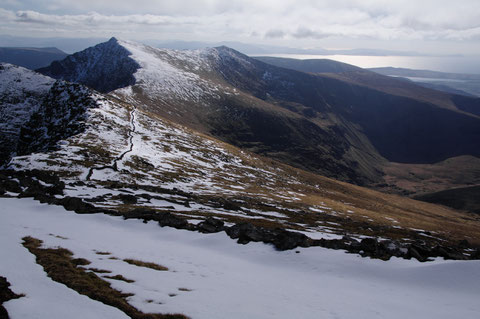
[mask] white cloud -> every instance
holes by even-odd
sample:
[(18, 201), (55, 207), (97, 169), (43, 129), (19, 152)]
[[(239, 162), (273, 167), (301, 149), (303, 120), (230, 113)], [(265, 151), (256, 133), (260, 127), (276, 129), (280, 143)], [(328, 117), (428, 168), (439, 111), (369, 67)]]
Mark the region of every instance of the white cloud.
[(309, 41), (313, 43), (333, 38), (358, 39), (376, 39), (380, 41), (436, 40), (441, 41), (475, 41), (480, 37), (480, 1), (476, 0), (396, 0), (261, 0), (185, 0), (167, 1), (133, 0), (46, 0), (41, 3), (31, 0), (19, 2), (15, 0), (0, 0), (4, 9), (0, 9), (0, 25), (5, 30), (18, 29), (18, 35), (29, 30), (36, 30), (37, 34), (44, 33), (50, 35), (52, 28), (65, 35), (75, 36), (81, 31), (84, 35), (109, 36), (111, 32), (141, 39), (151, 37), (178, 39), (195, 39), (207, 41), (247, 39), (254, 36), (253, 41)]

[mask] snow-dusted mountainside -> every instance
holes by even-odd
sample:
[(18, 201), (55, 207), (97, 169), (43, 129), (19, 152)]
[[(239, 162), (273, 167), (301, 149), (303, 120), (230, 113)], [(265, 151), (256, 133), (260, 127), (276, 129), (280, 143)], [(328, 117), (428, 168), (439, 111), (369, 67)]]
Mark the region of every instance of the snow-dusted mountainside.
[[(480, 216), (406, 198), (381, 193), (314, 174), (250, 152), (172, 121), (184, 116), (203, 121), (226, 134), (232, 128), (260, 150), (268, 146), (257, 141), (255, 133), (270, 138), (270, 152), (275, 146), (279, 156), (282, 143), (300, 141), (297, 147), (307, 153), (322, 150), (328, 154), (322, 163), (337, 156), (339, 160), (327, 167), (330, 171), (343, 169), (342, 150), (320, 144), (318, 149), (303, 149), (302, 139), (311, 138), (310, 143), (339, 141), (340, 133), (332, 137), (328, 133), (335, 128), (310, 123), (296, 113), (245, 93), (253, 89), (245, 78), (255, 78), (258, 67), (228, 48), (183, 52), (153, 49), (131, 42), (112, 40), (100, 46), (77, 54), (70, 64), (92, 83), (108, 75), (95, 73), (106, 62), (113, 72), (119, 65), (100, 55), (101, 51), (120, 52), (128, 65), (134, 60), (136, 70), (119, 75), (123, 79), (134, 79), (136, 83), (121, 88), (113, 75), (111, 85), (118, 88), (109, 94), (100, 93), (78, 84), (52, 79), (8, 65), (2, 67), (2, 87), (3, 111), (11, 117), (1, 122), (9, 129), (1, 132), (16, 146), (9, 151), (12, 157), (0, 172), (0, 198), (0, 215), (0, 238), (9, 252), (0, 257), (0, 276), (6, 276), (14, 293), (27, 293), (27, 297), (8, 301), (5, 306), (13, 315), (31, 317), (35, 303), (49, 304), (53, 298), (61, 298), (58, 307), (48, 307), (47, 317), (64, 318), (66, 309), (88, 307), (91, 317), (163, 318), (159, 313), (175, 312), (196, 318), (235, 316), (229, 309), (238, 306), (247, 317), (268, 311), (270, 318), (301, 313), (303, 318), (324, 310), (334, 317), (339, 313), (348, 317), (360, 307), (363, 314), (385, 314), (393, 307), (401, 307), (403, 301), (385, 296), (392, 284), (401, 286), (393, 296), (426, 303), (412, 308), (414, 313), (424, 315), (431, 306), (440, 314), (452, 312), (470, 315), (479, 307), (474, 303), (478, 288), (458, 273), (476, 276), (475, 261), (457, 261), (480, 258)], [(355, 300), (345, 311), (328, 287), (338, 287), (353, 298), (364, 298), (372, 307)], [(456, 298), (449, 292), (435, 293), (438, 287), (452, 287), (451, 281), (442, 281), (450, 271), (456, 272), (454, 289), (465, 298)], [(271, 93), (289, 89), (290, 83), (270, 79), (281, 76), (273, 73), (263, 74), (267, 83), (276, 83)], [(221, 71), (223, 63), (235, 65), (240, 73)], [(319, 299), (328, 301), (329, 307), (312, 308), (312, 302)], [(245, 121), (255, 121), (258, 132), (245, 129)], [(242, 305), (262, 301), (262, 306), (249, 310)], [(455, 300), (455, 306), (437, 306), (445, 300)], [(421, 267), (416, 260), (430, 262)], [(324, 248), (347, 251), (349, 255)], [(178, 314), (166, 318), (185, 318)]]
[[(16, 179), (17, 186), (10, 184), (5, 190), (74, 209), (80, 212), (94, 211), (121, 214), (129, 217), (159, 220), (156, 212), (176, 215), (174, 224), (182, 228), (196, 229), (198, 223), (201, 231), (227, 231), (231, 237), (247, 242), (252, 240), (270, 242), (282, 249), (298, 246), (320, 245), (346, 249), (382, 258), (394, 255), (412, 257), (409, 248), (417, 238), (430, 247), (421, 259), (442, 254), (432, 249), (446, 240), (451, 240), (453, 244), (466, 236), (472, 241), (477, 241), (476, 218), (468, 225), (459, 221), (463, 214), (432, 205), (373, 192), (302, 171), (250, 153), (162, 118), (143, 107), (119, 99), (120, 94), (102, 95), (75, 84), (56, 82), (44, 95), (36, 113), (22, 126), (18, 144), (19, 154), (10, 161), (3, 178)], [(392, 241), (368, 252), (359, 244), (361, 239), (375, 237), (380, 228), (383, 238)], [(285, 234), (265, 230), (274, 228), (296, 232), (293, 239)], [(445, 218), (449, 227), (435, 225), (435, 220)], [(464, 259), (475, 255), (471, 252), (465, 251)], [(451, 251), (450, 257), (459, 258), (458, 252)], [(314, 241), (321, 238), (338, 242)]]
[[(270, 157), (329, 176), (360, 183), (379, 179), (379, 172), (375, 165), (382, 160), (365, 138), (357, 136), (355, 140), (367, 146), (353, 149), (345, 139), (344, 134), (328, 116), (317, 121), (313, 121), (284, 106), (279, 107), (274, 100), (268, 100), (269, 92), (274, 93), (297, 84), (258, 68), (254, 60), (226, 47), (213, 48), (191, 51), (182, 51), (152, 48), (135, 42), (112, 39), (107, 42), (80, 52), (39, 71), (53, 77), (81, 83), (100, 91), (107, 91), (147, 111), (200, 131), (208, 133), (227, 142)], [(134, 79), (132, 84), (117, 80), (117, 74)], [(123, 64), (139, 66), (126, 73)], [(307, 114), (313, 114), (311, 108), (298, 106)], [(110, 52), (122, 52), (117, 62)], [(104, 90), (105, 82), (110, 86), (111, 90)], [(258, 90), (251, 92), (251, 86), (258, 86)], [(113, 75), (105, 80), (108, 73)], [(289, 107), (295, 104), (288, 102)], [(265, 91), (265, 85), (270, 91)]]
[[(251, 58), (227, 47), (208, 48), (199, 50), (185, 51), (153, 48), (139, 43), (113, 39), (78, 53), (39, 71), (54, 77), (82, 83), (95, 89), (112, 94), (146, 111), (216, 137), (228, 143), (309, 171), (337, 179), (362, 185), (385, 185), (384, 170), (388, 162), (413, 163), (432, 163), (462, 155), (479, 156), (480, 118), (418, 99), (390, 94), (357, 84), (326, 76), (305, 73), (273, 66)], [(389, 188), (402, 192), (400, 183)], [(473, 100), (468, 103), (479, 103)]]
[(70, 82), (82, 83), (101, 92), (108, 92), (118, 88), (124, 87), (135, 83), (135, 78), (131, 75), (140, 67), (137, 63), (129, 57), (130, 53), (123, 46), (116, 45), (117, 41), (113, 37), (110, 41), (95, 46), (69, 56), (61, 61), (55, 61), (47, 68), (42, 68), (38, 71), (54, 78), (61, 78)]
[(0, 76), (2, 80), (0, 86), (0, 165), (4, 165), (13, 154), (28, 154), (34, 151), (47, 149), (53, 145), (62, 138), (79, 132), (86, 108), (95, 107), (95, 103), (90, 97), (91, 92), (81, 85), (68, 83), (61, 81), (56, 81), (40, 74), (26, 69), (8, 64), (0, 64)]

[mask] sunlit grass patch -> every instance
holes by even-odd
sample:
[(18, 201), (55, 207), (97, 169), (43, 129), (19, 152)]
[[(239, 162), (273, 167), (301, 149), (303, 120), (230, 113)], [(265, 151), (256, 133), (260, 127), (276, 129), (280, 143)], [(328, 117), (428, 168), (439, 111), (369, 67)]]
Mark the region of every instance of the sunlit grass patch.
[(113, 276), (109, 276), (107, 275), (102, 277), (106, 278), (116, 280), (127, 282), (128, 283), (132, 283), (136, 281), (126, 278), (123, 276), (119, 274), (117, 275)]
[(129, 304), (126, 299), (133, 294), (126, 294), (112, 288), (110, 283), (104, 280), (92, 272), (77, 266), (78, 264), (73, 261), (85, 260), (82, 258), (73, 259), (73, 253), (67, 249), (61, 248), (42, 248), (42, 241), (32, 237), (28, 236), (23, 238), (23, 244), (30, 252), (36, 256), (36, 262), (43, 267), (48, 276), (53, 280), (61, 283), (83, 295), (106, 304), (117, 308), (125, 313), (133, 319), (143, 319), (147, 318), (156, 319), (164, 318), (175, 319), (182, 319), (189, 318), (181, 314), (145, 314)]
[(123, 259), (123, 261), (136, 266), (142, 267), (149, 268), (160, 271), (166, 271), (170, 270), (166, 267), (152, 262), (146, 262), (134, 259)]

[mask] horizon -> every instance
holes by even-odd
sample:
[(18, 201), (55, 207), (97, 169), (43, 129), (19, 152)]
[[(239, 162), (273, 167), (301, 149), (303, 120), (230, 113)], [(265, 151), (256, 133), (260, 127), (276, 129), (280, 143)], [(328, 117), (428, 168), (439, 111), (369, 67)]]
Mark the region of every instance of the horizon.
[(39, 4), (30, 0), (0, 0), (0, 33), (16, 37), (32, 37), (40, 39), (50, 37), (73, 38), (108, 38), (112, 36), (140, 42), (164, 41), (239, 42), (257, 45), (278, 46), (299, 49), (334, 49), (348, 50), (360, 48), (406, 52), (414, 51), (421, 55), (480, 55), (480, 13), (480, 2), (472, 0), (460, 0), (461, 4), (444, 1), (386, 1), (380, 0), (360, 1), (356, 0), (344, 1), (308, 1), (297, 3), (291, 0), (257, 2), (250, 0), (239, 0), (227, 2), (216, 0), (183, 0), (172, 3), (163, 3), (138, 0), (134, 3), (123, 0), (114, 1), (108, 0), (99, 1), (85, 0), (80, 3), (69, 0), (46, 0)]

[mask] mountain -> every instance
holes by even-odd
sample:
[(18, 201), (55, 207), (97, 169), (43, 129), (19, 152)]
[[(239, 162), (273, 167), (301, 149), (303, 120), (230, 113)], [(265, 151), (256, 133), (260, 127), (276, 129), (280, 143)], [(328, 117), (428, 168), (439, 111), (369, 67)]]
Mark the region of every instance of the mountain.
[[(336, 66), (338, 70), (349, 69), (357, 71), (325, 74), (310, 74), (268, 64), (249, 57), (227, 47), (212, 48), (192, 51), (179, 51), (154, 48), (128, 41), (112, 40), (80, 52), (39, 71), (53, 77), (83, 83), (103, 92), (109, 92), (148, 111), (216, 137), (247, 150), (320, 174), (359, 184), (383, 185), (384, 168), (387, 162), (430, 164), (461, 155), (480, 156), (480, 118), (461, 109), (478, 108), (480, 100), (449, 95), (347, 65)], [(334, 63), (328, 61), (327, 65), (331, 69)]]
[[(178, 51), (162, 49), (156, 49), (136, 43), (113, 39), (108, 42), (75, 54), (40, 70), (44, 74), (57, 78), (83, 83), (103, 92), (112, 92), (120, 97), (133, 102), (149, 111), (200, 131), (211, 134), (228, 142), (265, 155), (328, 175), (359, 182), (377, 178), (376, 170), (367, 164), (361, 167), (354, 158), (357, 150), (349, 149), (340, 131), (335, 129), (335, 125), (326, 117), (315, 123), (306, 116), (315, 117), (316, 111), (310, 106), (293, 101), (281, 107), (266, 99), (288, 83), (283, 80), (269, 80), (263, 77), (268, 70), (256, 69), (256, 61), (224, 47), (192, 51)], [(124, 78), (135, 78), (135, 84), (126, 88), (127, 82), (114, 78), (119, 74)], [(116, 61), (125, 58), (126, 54), (118, 57), (117, 51), (130, 51), (129, 63)], [(127, 73), (118, 67), (140, 65), (137, 71), (133, 66)], [(373, 155), (361, 154), (363, 163), (369, 162)], [(257, 91), (248, 91), (251, 84), (259, 86)], [(352, 167), (360, 167), (364, 172), (356, 173)], [(268, 90), (265, 86), (268, 81), (275, 85)], [(95, 83), (108, 83), (109, 87), (95, 85)], [(114, 77), (104, 81), (112, 73)], [(239, 78), (226, 78), (237, 75)], [(284, 78), (290, 74), (282, 74)], [(304, 73), (297, 73), (303, 77)]]
[(67, 55), (66, 53), (54, 47), (50, 48), (37, 48), (27, 47), (23, 48), (9, 47), (0, 47), (0, 62), (4, 62), (13, 64), (25, 67), (29, 69), (35, 69), (46, 66), (50, 65), (53, 61), (58, 60), (64, 59)]
[[(111, 83), (101, 83), (104, 90), (126, 85), (105, 93), (60, 79), (56, 80), (18, 66), (0, 64), (0, 91), (1, 97), (0, 138), (10, 140), (9, 158), (0, 170), (0, 240), (2, 244), (0, 290), (3, 296), (1, 312), (26, 318), (39, 313), (52, 318), (79, 317), (124, 318), (207, 318), (240, 314), (251, 318), (265, 311), (268, 318), (316, 315), (320, 311), (349, 315), (352, 309), (364, 308), (366, 298), (389, 306), (362, 311), (366, 316), (390, 313), (392, 305), (401, 310), (406, 300), (415, 305), (415, 314), (439, 314), (453, 310), (443, 302), (459, 301), (455, 312), (469, 318), (477, 312), (478, 286), (471, 278), (476, 278), (480, 256), (480, 215), (380, 192), (331, 179), (261, 156), (180, 124), (181, 114), (201, 127), (192, 114), (208, 119), (217, 114), (217, 122), (233, 123), (225, 114), (247, 123), (247, 101), (262, 126), (283, 120), (302, 133), (294, 119), (310, 119), (287, 109), (283, 101), (305, 101), (293, 94), (292, 84), (310, 92), (299, 80), (310, 80), (321, 90), (317, 76), (262, 65), (227, 48), (185, 52), (158, 50), (134, 43), (114, 40), (58, 63), (56, 70), (95, 84), (108, 80), (106, 69), (112, 72)], [(335, 306), (314, 308), (319, 296)], [(351, 296), (349, 305), (335, 302), (347, 292)], [(358, 129), (343, 116), (343, 126)], [(274, 127), (276, 134), (285, 134), (283, 126)], [(240, 299), (255, 307), (238, 307)], [(330, 119), (340, 119), (342, 114), (332, 112)], [(316, 124), (328, 134), (334, 129)], [(213, 107), (222, 107), (223, 113), (214, 113)], [(249, 92), (266, 95), (265, 101)], [(392, 289), (400, 298), (392, 298)]]
[(42, 37), (31, 37), (15, 36), (4, 34), (0, 34), (0, 47), (31, 47), (35, 48), (44, 47), (54, 47), (68, 53), (73, 53), (79, 51), (107, 40), (106, 38), (76, 38), (54, 37), (50, 37), (46, 38)]
[[(17, 149), (0, 174), (0, 192), (21, 197), (30, 197), (82, 213), (99, 212), (133, 218), (158, 221), (161, 225), (204, 232), (224, 231), (239, 242), (260, 241), (273, 244), (279, 249), (289, 249), (299, 246), (321, 245), (326, 247), (347, 249), (359, 253), (363, 246), (352, 245), (352, 238), (360, 239), (364, 236), (376, 236), (376, 231), (396, 242), (390, 249), (373, 251), (367, 254), (381, 259), (397, 254), (406, 258), (410, 241), (401, 238), (422, 238), (431, 248), (445, 240), (455, 246), (468, 233), (472, 241), (480, 241), (476, 226), (479, 221), (474, 218), (470, 224), (464, 224), (461, 218), (470, 215), (438, 206), (377, 192), (317, 175), (243, 150), (168, 120), (151, 111), (149, 104), (140, 105), (133, 94), (127, 96), (125, 88), (114, 94), (104, 94), (61, 80), (55, 81), (37, 73), (16, 66), (2, 65), (1, 79), (10, 79), (7, 90), (3, 90), (3, 96), (14, 102), (10, 108), (12, 118), (25, 113), (25, 109), (31, 109), (31, 115), (18, 123), (16, 136), (3, 129), (0, 134), (17, 140)], [(25, 87), (30, 86), (28, 79), (37, 84), (43, 80), (41, 89), (29, 89), (38, 92), (38, 104), (35, 109), (22, 103), (18, 97), (26, 94)], [(184, 97), (188, 93), (173, 85), (173, 92)], [(166, 76), (167, 65), (152, 70)], [(192, 60), (206, 52), (187, 53)], [(429, 237), (424, 231), (435, 232), (435, 236)], [(139, 45), (127, 48), (135, 53)], [(184, 61), (187, 57), (175, 54)], [(427, 255), (439, 254), (430, 250)], [(10, 122), (2, 117), (2, 124)], [(311, 238), (325, 238), (317, 242)], [(341, 238), (346, 232), (351, 237)], [(156, 90), (166, 90), (159, 86)]]
[(25, 154), (48, 149), (61, 139), (78, 133), (81, 129), (85, 108), (91, 107), (93, 103), (89, 96), (89, 91), (80, 85), (59, 81), (11, 64), (0, 64), (0, 76), (2, 80), (0, 87), (0, 114), (2, 118), (0, 125), (1, 135), (0, 133), (1, 149), (0, 166), (9, 162), (12, 156)]
[(349, 55), (378, 56), (427, 56), (418, 52), (410, 51), (402, 51), (375, 49), (365, 49), (361, 48), (355, 49), (334, 49), (312, 48), (298, 48), (272, 45), (260, 44), (246, 43), (234, 41), (209, 42), (193, 41), (163, 41), (151, 39), (152, 40), (144, 40), (143, 43), (144, 43), (157, 48), (162, 48), (178, 50), (190, 50), (201, 49), (211, 47), (227, 46), (233, 49), (248, 55), (288, 54), (319, 55)]
[(299, 71), (309, 73), (336, 73), (355, 72), (362, 71), (363, 69), (346, 63), (338, 62), (333, 60), (327, 59), (302, 59), (284, 58), (264, 56), (254, 56), (255, 59), (266, 63), (280, 67)]

